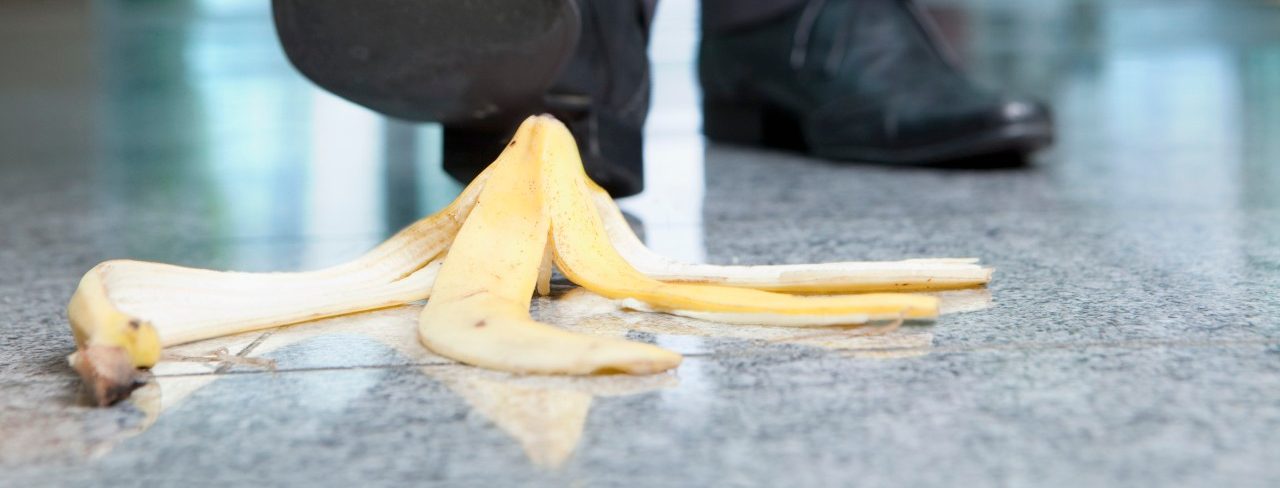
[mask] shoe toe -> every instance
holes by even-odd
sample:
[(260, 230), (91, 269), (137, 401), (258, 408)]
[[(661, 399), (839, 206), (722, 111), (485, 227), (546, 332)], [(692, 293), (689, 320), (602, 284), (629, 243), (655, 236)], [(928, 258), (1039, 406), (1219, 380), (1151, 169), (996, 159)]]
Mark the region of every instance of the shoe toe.
[(947, 106), (928, 111), (904, 125), (898, 142), (906, 147), (942, 143), (963, 146), (967, 140), (976, 144), (988, 139), (1017, 139), (1029, 134), (1039, 138), (1052, 137), (1052, 120), (1049, 109), (1046, 105), (1035, 100), (1024, 98), (998, 98), (957, 100)]
[(996, 121), (1005, 124), (1051, 124), (1051, 117), (1049, 109), (1044, 103), (1029, 99), (1007, 99), (1000, 102), (994, 111), (997, 115)]
[(896, 163), (927, 164), (967, 157), (988, 152), (1017, 151), (1025, 152), (1049, 145), (1053, 138), (1053, 125), (1049, 109), (1045, 104), (1031, 99), (1006, 97), (970, 92), (948, 97), (901, 97), (877, 105), (874, 100), (848, 98), (828, 103), (807, 120), (805, 137), (813, 153), (833, 158)]

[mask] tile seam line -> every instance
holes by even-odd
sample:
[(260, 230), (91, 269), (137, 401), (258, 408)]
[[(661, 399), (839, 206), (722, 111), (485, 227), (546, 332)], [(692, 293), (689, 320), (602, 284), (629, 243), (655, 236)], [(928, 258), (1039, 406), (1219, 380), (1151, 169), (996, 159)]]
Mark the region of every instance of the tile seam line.
[[(910, 347), (853, 349), (830, 351), (835, 357), (850, 358), (858, 354), (904, 352), (949, 353), (980, 352), (1008, 350), (1021, 350), (1034, 351), (1100, 348), (1141, 350), (1165, 347), (1192, 348), (1198, 347), (1225, 348), (1244, 346), (1280, 346), (1280, 339), (1261, 339), (1257, 340), (1212, 341), (1143, 341), (1068, 343), (1016, 343), (963, 347)], [(464, 364), (453, 362), (436, 362), (432, 363), (414, 363), (374, 365), (338, 366), (301, 368), (285, 368), (274, 370), (257, 370), (154, 375), (157, 378), (171, 378), (313, 372), (357, 370), (366, 370), (458, 366)], [(747, 352), (718, 355), (713, 353), (686, 353), (683, 357), (698, 358), (764, 356), (778, 351), (755, 350)], [(28, 381), (62, 381), (67, 377), (28, 378)], [(13, 381), (18, 384), (26, 381)]]
[[(910, 347), (853, 349), (830, 351), (834, 356), (847, 358), (852, 355), (871, 353), (914, 352), (937, 353), (955, 353), (1012, 350), (1038, 351), (1098, 348), (1141, 350), (1165, 347), (1186, 348), (1204, 347), (1217, 348), (1280, 345), (1280, 339), (1265, 340), (1205, 341), (1144, 341), (1065, 343), (1017, 343), (963, 347)], [(300, 368), (282, 368), (274, 370), (257, 370), (155, 375), (160, 378), (168, 378), (314, 372), (392, 369), (455, 366), (465, 366), (461, 363), (451, 362), (413, 363), (379, 365), (327, 366)], [(699, 358), (763, 356), (778, 352), (774, 351), (757, 350), (748, 352), (719, 355), (712, 353), (689, 353), (681, 355), (688, 358)]]

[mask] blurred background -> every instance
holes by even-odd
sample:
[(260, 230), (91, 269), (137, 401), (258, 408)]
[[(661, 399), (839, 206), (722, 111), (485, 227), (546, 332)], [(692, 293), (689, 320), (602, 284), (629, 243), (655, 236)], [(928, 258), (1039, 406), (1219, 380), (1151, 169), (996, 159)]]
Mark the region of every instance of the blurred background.
[[(440, 128), (388, 119), (316, 89), (287, 63), (275, 35), (265, 0), (146, 0), (124, 1), (8, 0), (0, 4), (0, 190), (9, 209), (40, 204), (48, 192), (77, 192), (72, 211), (111, 214), (116, 230), (148, 223), (147, 208), (202, 219), (199, 231), (211, 239), (242, 242), (308, 236), (306, 247), (238, 246), (213, 253), (204, 263), (247, 269), (311, 267), (345, 257), (450, 201), (460, 187), (440, 171)], [(1276, 3), (1231, 1), (937, 0), (926, 3), (950, 42), (979, 80), (1050, 100), (1060, 123), (1059, 143), (1037, 161), (1056, 187), (1121, 207), (1150, 203), (1155, 193), (1198, 205), (1225, 206), (1270, 202), (1277, 198), (1280, 117), (1280, 9)], [(705, 259), (701, 223), (709, 168), (740, 153), (703, 143), (693, 65), (698, 26), (696, 1), (666, 0), (660, 3), (651, 48), (655, 89), (647, 131), (648, 191), (623, 205), (647, 225), (657, 250), (684, 259)], [(106, 254), (166, 257), (151, 240), (136, 243), (127, 231), (100, 238)]]

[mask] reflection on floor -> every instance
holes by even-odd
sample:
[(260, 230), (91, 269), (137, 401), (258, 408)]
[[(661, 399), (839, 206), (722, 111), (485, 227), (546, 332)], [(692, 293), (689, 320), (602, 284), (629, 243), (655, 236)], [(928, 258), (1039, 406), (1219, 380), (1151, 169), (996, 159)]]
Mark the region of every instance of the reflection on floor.
[[(164, 359), (151, 370), (155, 379), (127, 401), (146, 415), (144, 421), (92, 449), (95, 457), (109, 453), (112, 445), (143, 432), (166, 412), (180, 405), (189, 395), (228, 374), (262, 371), (295, 372), (329, 368), (421, 367), (421, 373), (443, 385), (520, 443), (529, 459), (538, 466), (554, 468), (566, 462), (578, 446), (593, 397), (639, 394), (678, 385), (678, 376), (669, 373), (642, 376), (620, 375), (581, 377), (515, 375), (460, 365), (422, 348), (416, 333), (421, 307), (414, 305), (327, 319), (299, 325), (197, 342), (167, 349)], [(580, 332), (619, 337), (637, 333), (651, 334), (655, 342), (692, 356), (714, 353), (707, 344), (683, 339), (687, 336), (729, 338), (814, 347), (834, 351), (847, 351), (861, 358), (898, 358), (927, 354), (933, 335), (916, 327), (824, 327), (815, 329), (739, 326), (730, 326), (675, 316), (626, 311), (612, 301), (576, 287), (557, 287), (552, 296), (536, 298), (535, 317)], [(983, 289), (939, 293), (945, 314), (982, 310), (990, 305), (990, 295)], [(311, 402), (332, 402), (331, 397)], [(327, 396), (328, 392), (317, 390), (316, 395)]]

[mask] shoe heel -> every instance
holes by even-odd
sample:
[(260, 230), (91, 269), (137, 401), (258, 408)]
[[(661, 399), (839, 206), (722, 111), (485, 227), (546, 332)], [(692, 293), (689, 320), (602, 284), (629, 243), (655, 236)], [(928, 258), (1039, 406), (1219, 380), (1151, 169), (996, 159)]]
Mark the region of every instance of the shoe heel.
[(754, 105), (708, 101), (704, 101), (703, 108), (703, 132), (711, 141), (747, 145), (760, 145), (764, 138), (764, 112), (762, 107)]
[(512, 129), (504, 131), (494, 131), (470, 129), (461, 129), (445, 126), (443, 132), (443, 168), (445, 172), (463, 184), (469, 183), (494, 161), (505, 147), (516, 125), (512, 123)]
[(803, 150), (807, 149), (800, 123), (786, 112), (758, 104), (704, 101), (704, 115), (703, 132), (711, 141), (733, 144), (770, 147), (795, 150)]

